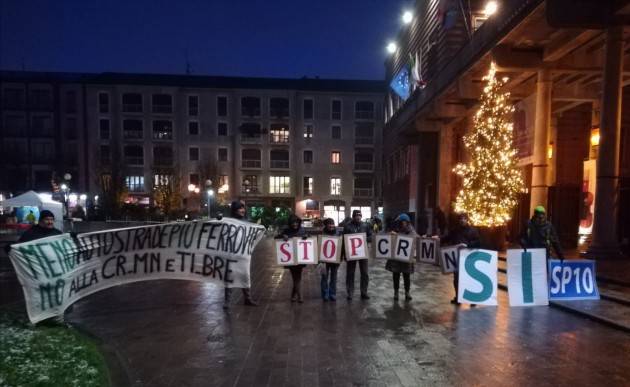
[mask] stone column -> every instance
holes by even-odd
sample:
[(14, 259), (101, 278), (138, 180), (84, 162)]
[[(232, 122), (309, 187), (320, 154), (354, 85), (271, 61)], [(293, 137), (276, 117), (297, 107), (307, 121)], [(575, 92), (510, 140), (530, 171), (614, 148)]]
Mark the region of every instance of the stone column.
[(534, 208), (539, 205), (547, 206), (548, 193), (547, 170), (547, 150), (551, 119), (551, 102), (552, 82), (550, 70), (539, 70), (537, 77), (536, 104), (536, 110), (534, 134), (533, 164), (530, 209), (530, 214), (533, 213)]
[(595, 203), (592, 242), (588, 254), (597, 257), (615, 255), (619, 255), (619, 249), (617, 228), (619, 195), (619, 166), (622, 96), (623, 46), (623, 26), (615, 26), (607, 29), (606, 36), (604, 74), (603, 75), (599, 147), (597, 159), (596, 199)]

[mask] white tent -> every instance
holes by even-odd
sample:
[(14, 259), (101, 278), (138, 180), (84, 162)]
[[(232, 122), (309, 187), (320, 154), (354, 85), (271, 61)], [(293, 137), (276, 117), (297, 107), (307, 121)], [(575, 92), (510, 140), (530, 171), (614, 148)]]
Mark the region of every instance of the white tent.
[(29, 206), (38, 207), (42, 210), (49, 210), (54, 214), (55, 218), (54, 224), (56, 228), (63, 231), (63, 204), (53, 200), (49, 194), (39, 194), (33, 191), (29, 191), (17, 196), (0, 202), (1, 207), (16, 207)]

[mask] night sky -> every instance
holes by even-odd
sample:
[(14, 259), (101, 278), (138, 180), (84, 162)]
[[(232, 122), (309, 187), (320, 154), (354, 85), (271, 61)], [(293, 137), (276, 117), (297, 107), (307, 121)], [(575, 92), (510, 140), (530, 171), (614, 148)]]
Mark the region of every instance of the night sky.
[(20, 0), (0, 0), (0, 68), (6, 70), (98, 72), (186, 73), (186, 51), (194, 74), (241, 76), (286, 77), (319, 76), (323, 78), (384, 79), (385, 44), (396, 35), (401, 26), (400, 17), (403, 9), (414, 1), (390, 0), (198, 0), (166, 1), (150, 0), (58, 0), (42, 1)]

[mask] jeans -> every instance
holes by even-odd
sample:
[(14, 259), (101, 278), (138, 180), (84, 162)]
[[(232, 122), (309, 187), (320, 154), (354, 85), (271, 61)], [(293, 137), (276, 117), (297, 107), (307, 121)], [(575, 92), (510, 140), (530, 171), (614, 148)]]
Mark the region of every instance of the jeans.
[(331, 299), (336, 297), (336, 289), (337, 273), (339, 265), (335, 264), (326, 263), (326, 272), (321, 274), (321, 294), (323, 299)]
[(355, 270), (357, 262), (359, 262), (360, 274), (360, 283), (361, 295), (367, 295), (367, 291), (369, 279), (368, 270), (368, 260), (366, 259), (355, 261), (347, 261), (346, 286), (348, 296), (352, 295), (354, 291), (354, 286)]

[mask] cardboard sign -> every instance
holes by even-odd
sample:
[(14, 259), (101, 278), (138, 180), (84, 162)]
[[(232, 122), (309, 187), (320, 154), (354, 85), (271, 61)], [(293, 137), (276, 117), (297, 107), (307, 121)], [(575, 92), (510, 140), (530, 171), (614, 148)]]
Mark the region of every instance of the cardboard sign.
[(374, 244), (373, 248), (376, 259), (392, 259), (395, 244), (396, 236), (395, 234), (387, 233), (375, 235), (374, 240)]
[(369, 251), (367, 247), (366, 238), (366, 233), (354, 233), (352, 234), (344, 234), (344, 242), (345, 256), (348, 261), (365, 259), (369, 259)]
[(318, 239), (319, 245), (319, 261), (327, 263), (340, 263), (341, 261), (342, 240), (340, 236), (332, 236), (320, 235)]
[(438, 265), (438, 254), (439, 240), (436, 238), (426, 238), (420, 237), (418, 244), (417, 258), (418, 262), (421, 262), (434, 265)]
[(575, 300), (600, 299), (596, 280), (595, 261), (591, 260), (573, 260), (561, 262), (560, 260), (549, 260), (549, 300)]
[(443, 274), (448, 274), (456, 272), (458, 269), (459, 256), (459, 252), (460, 248), (457, 246), (445, 246), (440, 248), (440, 267)]
[(292, 266), (297, 264), (297, 257), (296, 259), (294, 240), (290, 238), (287, 242), (281, 239), (275, 242), (277, 262), (279, 266)]
[(548, 291), (546, 263), (546, 249), (529, 249), (525, 251), (521, 249), (509, 249), (507, 252), (507, 273), (509, 302), (510, 306), (525, 306), (548, 305)]
[(408, 263), (412, 262), (414, 258), (415, 254), (416, 242), (417, 238), (414, 236), (409, 236), (402, 234), (397, 234), (395, 240), (395, 241), (392, 259)]
[(297, 261), (298, 264), (318, 264), (318, 245), (316, 237), (311, 237), (306, 239), (298, 238), (294, 238), (294, 243)]
[(461, 249), (460, 254), (458, 273), (459, 277), (458, 300), (461, 303), (465, 303), (497, 306), (497, 275), (498, 253), (494, 251), (478, 249)]

